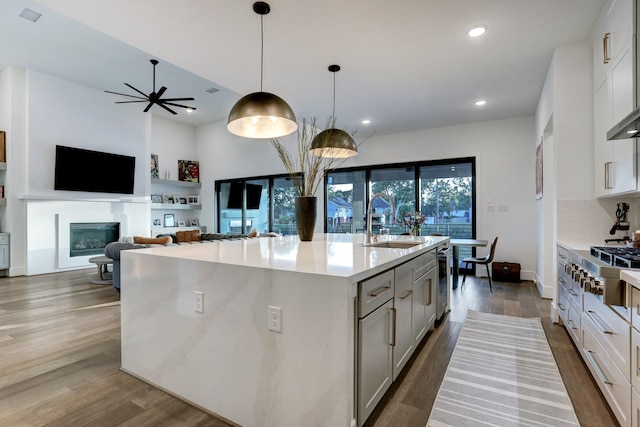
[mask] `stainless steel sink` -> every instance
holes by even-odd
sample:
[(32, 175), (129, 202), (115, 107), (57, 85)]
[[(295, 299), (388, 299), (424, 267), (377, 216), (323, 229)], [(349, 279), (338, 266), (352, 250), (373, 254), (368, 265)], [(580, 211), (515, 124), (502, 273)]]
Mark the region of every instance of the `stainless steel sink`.
[(366, 247), (385, 248), (406, 249), (422, 244), (424, 242), (406, 241), (397, 240), (395, 241), (385, 241), (366, 244), (362, 245)]

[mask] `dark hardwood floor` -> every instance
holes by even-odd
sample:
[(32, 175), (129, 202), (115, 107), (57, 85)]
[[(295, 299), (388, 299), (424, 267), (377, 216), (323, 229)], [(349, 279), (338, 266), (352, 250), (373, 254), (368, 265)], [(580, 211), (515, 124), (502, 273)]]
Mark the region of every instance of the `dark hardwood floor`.
[[(111, 286), (90, 284), (87, 275), (95, 273), (92, 269), (38, 276), (0, 279), (0, 426), (226, 426), (230, 425), (119, 370), (120, 364), (120, 317), (119, 298)], [(409, 365), (367, 422), (365, 427), (380, 426), (424, 427), (467, 311), (471, 310), (525, 317), (540, 317), (555, 357), (582, 426), (613, 426), (617, 425), (564, 328), (549, 321), (550, 301), (540, 299), (532, 283), (511, 284), (494, 282), (494, 293), (489, 293), (487, 280), (468, 278), (464, 288), (455, 290), (452, 296), (452, 310), (416, 351)]]

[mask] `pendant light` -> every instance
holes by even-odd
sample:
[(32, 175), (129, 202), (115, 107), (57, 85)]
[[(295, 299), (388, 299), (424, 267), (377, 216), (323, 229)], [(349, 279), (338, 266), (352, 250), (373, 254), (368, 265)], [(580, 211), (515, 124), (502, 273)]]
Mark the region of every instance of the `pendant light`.
[(264, 2), (257, 2), (253, 4), (253, 11), (260, 15), (261, 25), (261, 57), (260, 92), (255, 92), (243, 97), (234, 105), (229, 114), (227, 127), (228, 131), (236, 135), (249, 138), (274, 138), (283, 136), (293, 133), (298, 127), (295, 115), (289, 105), (281, 98), (273, 94), (262, 91), (264, 62), (264, 45), (263, 22), (264, 16), (270, 12), (270, 6)]
[[(343, 130), (337, 129), (332, 127), (321, 132), (313, 139), (310, 151), (311, 154), (318, 157), (343, 158), (352, 157), (358, 155), (357, 144), (349, 134)], [(341, 69), (339, 65), (329, 65), (328, 70), (333, 73), (333, 110), (331, 118), (331, 125), (335, 125), (335, 78), (337, 72)]]

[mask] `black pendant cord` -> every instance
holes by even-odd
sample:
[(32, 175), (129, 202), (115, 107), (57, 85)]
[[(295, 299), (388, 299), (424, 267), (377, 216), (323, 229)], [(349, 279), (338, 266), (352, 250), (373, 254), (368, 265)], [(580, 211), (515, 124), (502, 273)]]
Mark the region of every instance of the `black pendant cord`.
[(333, 99), (332, 118), (332, 128), (335, 124), (335, 120), (336, 122), (335, 115), (335, 109), (336, 99), (335, 101), (336, 95), (336, 74), (337, 73), (333, 72)]
[(260, 15), (261, 23), (261, 61), (260, 82), (260, 90), (262, 93), (263, 89), (263, 84), (264, 62), (264, 27), (263, 29), (264, 24), (263, 23), (264, 15)]
[(156, 90), (156, 66), (158, 63), (158, 61), (156, 60), (151, 60), (150, 62), (152, 63), (153, 67), (153, 91), (155, 94)]

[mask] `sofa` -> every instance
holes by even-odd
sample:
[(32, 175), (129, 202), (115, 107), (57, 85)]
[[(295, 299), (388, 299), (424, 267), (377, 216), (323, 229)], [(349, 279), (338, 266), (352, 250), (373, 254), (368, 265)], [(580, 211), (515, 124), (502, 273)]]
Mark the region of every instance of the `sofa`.
[[(245, 235), (241, 234), (204, 233), (178, 232), (175, 234), (159, 235), (154, 238), (150, 238), (138, 236), (131, 238), (124, 238), (119, 241), (106, 244), (104, 252), (105, 256), (113, 260), (112, 283), (116, 291), (120, 294), (121, 283), (120, 272), (121, 268), (120, 265), (121, 251), (147, 248), (151, 247), (181, 245), (200, 244), (212, 243), (216, 241), (235, 240), (259, 237), (254, 233)], [(277, 233), (264, 233), (263, 237), (274, 237), (279, 236)]]

